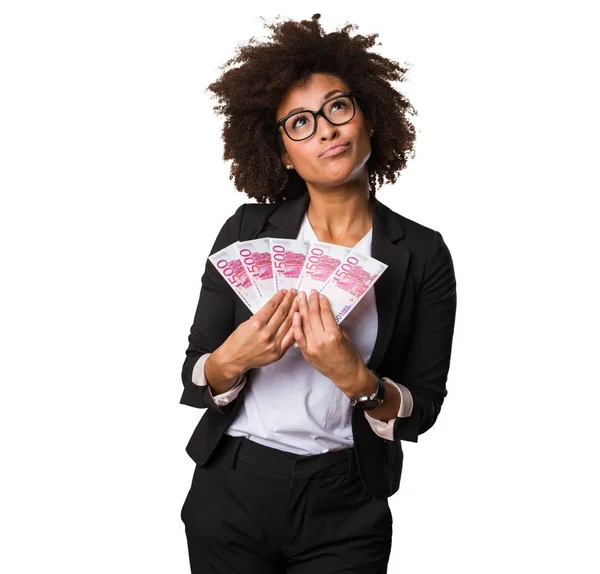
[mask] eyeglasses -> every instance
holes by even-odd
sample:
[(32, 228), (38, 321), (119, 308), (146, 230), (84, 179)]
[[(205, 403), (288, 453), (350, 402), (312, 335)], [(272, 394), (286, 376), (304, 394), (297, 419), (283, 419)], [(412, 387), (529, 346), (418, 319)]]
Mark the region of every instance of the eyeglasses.
[(310, 137), (315, 133), (318, 115), (322, 115), (327, 121), (333, 125), (341, 125), (350, 122), (355, 115), (355, 101), (356, 96), (351, 92), (339, 94), (325, 101), (317, 112), (309, 110), (304, 110), (292, 113), (280, 119), (277, 123), (277, 127), (282, 126), (285, 132), (289, 138), (295, 141), (301, 141)]

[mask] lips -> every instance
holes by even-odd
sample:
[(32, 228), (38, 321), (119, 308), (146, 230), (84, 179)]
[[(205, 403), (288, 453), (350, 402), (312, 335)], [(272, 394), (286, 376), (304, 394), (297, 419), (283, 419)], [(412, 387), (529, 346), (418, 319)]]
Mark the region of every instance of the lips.
[(346, 142), (342, 144), (337, 144), (333, 146), (329, 146), (318, 156), (321, 158), (337, 155), (344, 152), (349, 146), (351, 142)]

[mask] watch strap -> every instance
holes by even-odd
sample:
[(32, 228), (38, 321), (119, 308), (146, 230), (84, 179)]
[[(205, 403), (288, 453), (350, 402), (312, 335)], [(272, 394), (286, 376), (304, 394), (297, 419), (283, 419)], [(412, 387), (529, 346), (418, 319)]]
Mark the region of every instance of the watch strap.
[(384, 399), (386, 386), (382, 377), (376, 372), (370, 369), (378, 378), (378, 382), (376, 391), (370, 395), (363, 395), (349, 400), (352, 407), (364, 410), (373, 410), (382, 404)]

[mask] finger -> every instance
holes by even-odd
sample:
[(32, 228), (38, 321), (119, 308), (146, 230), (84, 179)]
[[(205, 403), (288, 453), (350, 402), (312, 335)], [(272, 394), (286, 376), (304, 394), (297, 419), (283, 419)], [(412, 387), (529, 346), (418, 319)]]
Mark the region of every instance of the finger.
[(338, 326), (332, 311), (328, 298), (325, 295), (321, 294), (319, 296), (321, 312), (321, 317), (324, 328), (327, 331), (334, 331), (338, 329)]
[(287, 290), (283, 289), (278, 291), (253, 315), (254, 320), (261, 324), (267, 324), (270, 319), (273, 315), (279, 306), (281, 302), (285, 297), (287, 293)]
[(318, 291), (314, 289), (311, 289), (309, 308), (309, 314), (310, 322), (312, 327), (313, 333), (320, 332), (324, 331), (324, 327), (323, 322), (321, 317), (321, 313), (319, 295)]
[(294, 344), (295, 348), (300, 348), (295, 338), (294, 330), (293, 325), (293, 318), (295, 314), (299, 314), (299, 302), (297, 298), (296, 298), (292, 307), (290, 311), (290, 315), (291, 321), (290, 328), (287, 335), (291, 338), (290, 346)]
[(287, 314), (286, 318), (279, 327), (275, 336), (276, 341), (280, 341), (282, 342), (284, 338), (292, 328), (292, 321), (293, 313), (298, 310), (298, 300), (294, 297), (290, 308)]
[(299, 348), (304, 352), (307, 347), (307, 340), (303, 330), (301, 316), (299, 312), (293, 314), (293, 331), (295, 340), (298, 344)]
[(299, 306), (300, 324), (306, 337), (312, 338), (312, 328), (310, 322), (308, 303), (307, 297), (305, 292), (301, 291), (299, 294)]
[(295, 289), (291, 289), (286, 293), (285, 297), (281, 300), (279, 305), (268, 321), (267, 326), (271, 332), (276, 333), (287, 317), (292, 304), (295, 298)]
[(292, 305), (288, 314), (288, 315), (292, 320), (295, 312), (299, 312), (299, 300), (295, 297)]
[(282, 341), (281, 347), (284, 354), (295, 342), (295, 337), (293, 325), (293, 315), (289, 318), (291, 319), (290, 326)]

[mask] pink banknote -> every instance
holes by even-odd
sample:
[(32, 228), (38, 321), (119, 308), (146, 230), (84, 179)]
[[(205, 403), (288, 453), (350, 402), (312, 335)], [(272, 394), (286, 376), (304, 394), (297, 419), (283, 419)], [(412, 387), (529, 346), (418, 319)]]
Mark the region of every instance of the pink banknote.
[(234, 243), (210, 256), (209, 259), (222, 276), (245, 304), (250, 309), (252, 313), (256, 313), (262, 306), (263, 302), (259, 292), (255, 284), (247, 273), (245, 268), (236, 249), (236, 244)]
[(259, 293), (262, 299), (263, 303), (269, 300), (275, 293), (275, 287), (274, 283), (269, 238), (260, 238), (251, 240), (238, 242), (234, 244), (241, 261), (247, 273), (256, 286)]
[(339, 325), (358, 303), (366, 293), (375, 283), (388, 266), (378, 260), (355, 251), (350, 251), (336, 270), (331, 275), (329, 279), (322, 287), (320, 292), (327, 297), (337, 324)]
[(274, 285), (274, 290), (297, 288), (301, 272), (305, 261), (309, 246), (309, 242), (300, 240), (277, 238), (269, 238), (270, 244), (271, 259), (273, 267)]
[(313, 241), (309, 244), (309, 248), (303, 268), (301, 272), (297, 290), (309, 293), (311, 289), (321, 290), (324, 285), (333, 273), (340, 265), (345, 257), (351, 252), (351, 248), (323, 242)]

